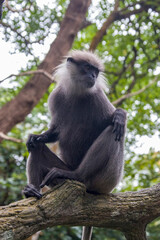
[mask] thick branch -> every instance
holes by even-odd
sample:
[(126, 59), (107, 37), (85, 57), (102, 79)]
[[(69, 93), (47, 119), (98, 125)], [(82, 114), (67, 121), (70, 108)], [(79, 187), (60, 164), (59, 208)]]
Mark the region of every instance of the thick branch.
[(139, 2), (136, 4), (141, 4), (143, 5), (141, 7), (141, 8), (130, 11), (123, 12), (123, 9), (119, 10), (118, 9), (118, 2), (120, 1), (116, 0), (115, 3), (114, 9), (110, 14), (106, 20), (103, 24), (101, 28), (101, 29), (98, 30), (91, 43), (90, 48), (91, 51), (95, 51), (95, 50), (100, 42), (101, 42), (103, 38), (106, 34), (107, 31), (114, 21), (120, 20), (128, 18), (133, 15), (141, 13), (148, 10), (149, 6), (143, 4), (142, 3), (143, 2)]
[[(39, 65), (38, 70), (43, 70), (51, 74), (53, 70), (61, 61), (63, 57), (67, 54), (71, 47), (75, 37), (77, 33), (81, 27), (85, 17), (88, 8), (92, 0), (71, 0), (61, 25), (61, 27), (57, 37), (51, 45), (50, 49), (43, 62)], [(50, 79), (42, 74), (35, 74), (30, 80), (16, 97), (5, 105), (0, 110), (0, 128), (3, 133), (7, 133), (16, 124), (24, 120), (27, 114), (30, 113), (33, 108), (38, 102), (42, 97), (48, 88), (51, 83)]]
[[(67, 225), (71, 226), (80, 225), (78, 226), (85, 225), (117, 229), (123, 232), (127, 237), (127, 239), (132, 239), (141, 240), (145, 239), (145, 226), (154, 219), (160, 216), (160, 183), (151, 188), (142, 190), (137, 192), (129, 192), (116, 194), (102, 195), (95, 195), (86, 193), (84, 185), (78, 182), (69, 180), (62, 185), (57, 187), (52, 191), (46, 194), (39, 200), (33, 198), (22, 200), (0, 208), (0, 239), (8, 239), (4, 236), (10, 236), (9, 240), (18, 240), (26, 238), (38, 231), (45, 228), (60, 225)], [(140, 237), (135, 234), (141, 232)], [(133, 236), (138, 236), (134, 238)]]
[(110, 14), (107, 19), (103, 24), (101, 29), (98, 31), (97, 32), (93, 39), (91, 43), (90, 48), (89, 50), (92, 51), (94, 51), (99, 43), (99, 41), (100, 43), (103, 37), (106, 33), (107, 30), (110, 26), (116, 19), (118, 6), (119, 6), (119, 2), (120, 1), (116, 0), (115, 3), (114, 9)]

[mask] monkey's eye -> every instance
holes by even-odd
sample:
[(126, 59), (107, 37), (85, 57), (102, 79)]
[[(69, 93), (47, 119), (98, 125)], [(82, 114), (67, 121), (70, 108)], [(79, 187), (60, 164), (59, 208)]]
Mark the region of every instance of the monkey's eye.
[(97, 77), (99, 73), (99, 69), (98, 68), (94, 68), (94, 70), (96, 74)]
[(86, 71), (89, 71), (91, 68), (92, 67), (88, 64), (87, 64), (84, 66)]

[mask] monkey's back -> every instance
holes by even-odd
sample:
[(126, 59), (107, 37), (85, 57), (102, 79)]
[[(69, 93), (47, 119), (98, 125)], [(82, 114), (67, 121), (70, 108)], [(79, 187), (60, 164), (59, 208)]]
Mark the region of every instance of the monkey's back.
[(94, 141), (107, 126), (111, 124), (111, 117), (114, 111), (114, 107), (113, 106), (105, 95), (101, 90), (97, 90), (83, 95), (78, 95), (66, 96), (64, 91), (57, 88), (51, 95), (49, 101), (49, 106), (52, 116), (51, 125), (57, 126), (59, 133), (59, 144), (61, 152), (61, 156), (64, 162), (72, 169), (76, 169), (81, 162), (84, 156)]

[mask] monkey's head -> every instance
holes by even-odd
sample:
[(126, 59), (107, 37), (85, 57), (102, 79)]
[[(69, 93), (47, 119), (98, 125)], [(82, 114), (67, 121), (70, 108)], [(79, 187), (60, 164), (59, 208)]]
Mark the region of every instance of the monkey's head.
[(60, 82), (60, 85), (67, 89), (68, 90), (81, 93), (84, 92), (91, 90), (97, 87), (99, 87), (105, 89), (104, 78), (103, 74), (104, 68), (102, 61), (98, 58), (98, 56), (91, 52), (75, 50), (74, 49), (67, 57), (64, 63), (60, 65), (57, 69), (56, 74), (59, 78)]
[(72, 51), (70, 55), (67, 59), (67, 66), (70, 72), (72, 80), (73, 80), (76, 85), (79, 85), (76, 87), (88, 88), (92, 88), (95, 84), (99, 74), (99, 72), (103, 70), (103, 65), (96, 55), (90, 52), (76, 51)]

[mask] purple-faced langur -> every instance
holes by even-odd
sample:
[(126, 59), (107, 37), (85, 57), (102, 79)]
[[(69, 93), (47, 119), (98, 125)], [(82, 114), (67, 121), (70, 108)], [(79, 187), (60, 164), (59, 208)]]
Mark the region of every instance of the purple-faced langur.
[[(30, 154), (27, 163), (27, 170), (28, 184), (23, 191), (26, 197), (30, 197), (34, 196), (38, 198), (42, 197), (40, 189), (46, 185), (51, 187), (66, 179), (72, 179), (84, 183), (88, 192), (103, 194), (111, 192), (120, 181), (123, 173), (123, 160), (124, 144), (126, 124), (126, 112), (122, 109), (116, 109), (111, 103), (104, 92), (106, 90), (105, 79), (103, 74), (104, 68), (102, 62), (96, 55), (91, 52), (80, 51), (72, 51), (62, 64), (58, 66), (54, 75), (58, 82), (57, 87), (53, 91), (49, 98), (49, 109), (52, 117), (49, 130), (39, 135), (30, 135), (27, 142), (27, 147)], [(48, 148), (44, 143), (52, 143), (57, 141), (59, 142), (61, 158), (59, 158), (52, 152)], [(91, 239), (91, 226), (84, 229), (82, 239), (85, 240)]]

